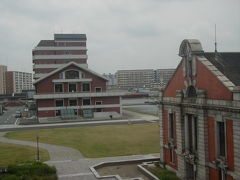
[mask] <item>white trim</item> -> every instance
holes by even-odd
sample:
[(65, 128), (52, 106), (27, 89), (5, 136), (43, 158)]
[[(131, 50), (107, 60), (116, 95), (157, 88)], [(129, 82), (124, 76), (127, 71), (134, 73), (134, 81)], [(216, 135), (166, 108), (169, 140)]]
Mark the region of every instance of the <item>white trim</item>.
[[(92, 104), (91, 100), (92, 101), (90, 97), (86, 98), (82, 98), (82, 107), (87, 106), (93, 105)], [(83, 100), (85, 99), (89, 99), (90, 100), (90, 105), (83, 105)]]
[(62, 84), (62, 89), (63, 91), (61, 92), (64, 92), (64, 83), (54, 83), (54, 92), (57, 93), (59, 92), (56, 92), (55, 87), (56, 84)]
[(95, 105), (100, 105), (100, 104), (97, 104), (97, 102), (101, 102), (101, 104), (102, 105), (102, 101), (95, 101)]
[[(91, 91), (91, 82), (87, 82), (85, 83), (85, 82), (81, 84), (81, 92), (86, 93), (92, 92)], [(89, 85), (89, 91), (83, 91), (83, 84), (90, 84)]]
[(121, 107), (121, 105), (119, 104), (104, 104), (100, 105), (92, 105), (76, 106), (70, 106), (54, 107), (40, 107), (39, 106), (38, 111), (45, 111), (54, 110), (58, 110), (66, 108), (77, 109), (87, 109), (102, 108), (106, 108), (117, 107)]
[(33, 55), (32, 58), (33, 60), (40, 59), (86, 59), (89, 57), (86, 55), (76, 55), (68, 54), (65, 54), (61, 55)]
[(36, 80), (33, 84), (35, 84), (48, 77), (58, 72), (67, 67), (71, 65), (75, 65), (75, 66), (80, 68), (86, 71), (99, 77), (107, 81), (108, 81), (108, 79), (100, 74), (93, 71), (85, 67), (80, 64), (78, 64), (74, 62), (68, 62), (70, 63), (66, 64), (63, 66), (55, 70), (50, 72), (51, 73), (47, 73), (46, 76), (44, 76)]
[[(77, 89), (77, 83), (74, 83), (70, 82), (69, 84), (68, 82), (68, 92), (72, 93), (77, 92), (78, 87)], [(71, 84), (75, 84), (76, 86), (76, 90), (72, 92), (69, 91), (69, 85)]]
[(33, 74), (33, 79), (37, 79), (40, 78), (44, 76), (47, 76), (45, 75), (49, 73), (35, 73), (37, 74)]
[(68, 106), (71, 107), (76, 107), (74, 106), (70, 106), (70, 105), (69, 101), (72, 100), (76, 100), (77, 104), (76, 106), (78, 107), (78, 99), (76, 98), (72, 98), (68, 99)]
[(32, 51), (36, 51), (47, 50), (54, 50), (52, 51), (57, 50), (87, 50), (86, 46), (39, 46), (35, 47)]
[[(61, 64), (35, 64), (33, 65), (33, 69), (44, 68), (44, 69), (53, 68), (59, 68), (67, 64), (63, 63)], [(82, 64), (80, 65), (85, 66), (86, 69), (88, 66), (87, 64)]]
[(44, 94), (38, 94), (34, 95), (33, 99), (48, 99), (65, 98), (75, 98), (79, 97), (83, 98), (88, 97), (98, 97), (115, 96), (122, 96), (126, 94), (125, 92), (108, 92), (94, 93), (90, 92), (88, 93), (60, 93)]
[(95, 93), (96, 91), (97, 93), (96, 88), (100, 88), (101, 89), (100, 93), (101, 91), (102, 93), (102, 87), (95, 87)]
[(79, 79), (54, 79), (51, 81), (55, 83), (66, 82), (70, 82), (68, 83), (77, 82), (90, 82), (93, 80), (90, 78), (81, 78)]
[(56, 99), (54, 101), (56, 107), (57, 107), (56, 105), (56, 101), (58, 100), (62, 100), (63, 102), (63, 106), (58, 106), (59, 107), (64, 107), (64, 99)]

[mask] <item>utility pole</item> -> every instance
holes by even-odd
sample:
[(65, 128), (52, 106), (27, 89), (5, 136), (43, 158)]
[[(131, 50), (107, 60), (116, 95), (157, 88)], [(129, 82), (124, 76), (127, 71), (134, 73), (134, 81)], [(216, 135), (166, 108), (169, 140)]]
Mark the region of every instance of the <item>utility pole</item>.
[(37, 140), (37, 161), (39, 162), (40, 161), (39, 150), (39, 138), (38, 134), (36, 138)]

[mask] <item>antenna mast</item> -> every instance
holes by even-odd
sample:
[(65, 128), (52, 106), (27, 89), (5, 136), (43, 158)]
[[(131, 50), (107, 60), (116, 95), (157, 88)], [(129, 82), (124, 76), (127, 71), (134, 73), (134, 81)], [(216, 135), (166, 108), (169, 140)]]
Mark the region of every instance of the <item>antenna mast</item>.
[(217, 53), (217, 45), (216, 32), (216, 23), (215, 25), (215, 53)]

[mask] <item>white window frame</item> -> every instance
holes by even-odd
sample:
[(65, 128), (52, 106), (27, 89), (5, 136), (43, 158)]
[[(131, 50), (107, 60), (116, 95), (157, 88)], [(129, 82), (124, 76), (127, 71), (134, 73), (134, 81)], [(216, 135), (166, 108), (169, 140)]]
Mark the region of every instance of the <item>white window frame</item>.
[[(95, 93), (96, 92), (98, 93), (102, 92), (102, 87), (97, 87), (95, 87)], [(96, 89), (99, 88), (100, 90), (100, 92), (97, 92), (97, 90)]]
[(68, 71), (74, 70), (72, 71), (78, 71), (79, 73), (79, 79), (83, 78), (82, 77), (82, 71), (75, 69), (68, 69), (62, 72), (63, 74), (62, 79), (67, 79), (65, 77), (65, 73)]
[[(222, 115), (218, 115), (216, 116), (215, 117), (215, 142), (216, 152), (217, 158), (224, 158), (226, 159), (227, 157), (227, 134), (226, 130), (227, 126), (226, 128), (227, 122), (226, 124), (226, 119), (221, 116)], [(225, 156), (223, 157), (224, 156), (220, 156), (220, 146), (219, 135), (218, 122), (223, 122), (224, 124), (224, 129), (225, 133), (224, 131), (225, 137)]]
[[(64, 99), (56, 99), (54, 100), (55, 102), (55, 107), (64, 107)], [(56, 101), (58, 100), (62, 100), (63, 102), (63, 106), (56, 106)]]
[[(102, 101), (95, 101), (95, 105), (102, 105)], [(97, 102), (101, 102), (101, 104), (97, 104)]]
[(76, 91), (73, 92), (77, 92), (77, 83), (75, 83), (69, 82), (68, 85), (68, 92), (69, 92), (72, 93), (72, 91), (70, 92), (69, 89), (69, 85), (71, 84), (75, 84), (76, 86)]
[(77, 102), (75, 106), (78, 106), (78, 99), (76, 98), (72, 98), (68, 99), (68, 106), (72, 107), (70, 105), (70, 101), (72, 100), (76, 100), (76, 102)]
[[(54, 93), (63, 93), (64, 91), (64, 83), (54, 83)], [(62, 86), (63, 91), (61, 92), (56, 92), (55, 85), (57, 84), (61, 84)]]
[[(91, 92), (91, 83), (89, 82), (85, 82), (83, 83), (82, 82), (81, 91), (84, 92)], [(89, 85), (89, 91), (83, 91), (83, 84), (90, 84)]]
[[(82, 106), (88, 106), (92, 104), (91, 102), (91, 98), (82, 98)], [(89, 99), (90, 100), (90, 104), (88, 105), (84, 105), (83, 102), (84, 99)]]

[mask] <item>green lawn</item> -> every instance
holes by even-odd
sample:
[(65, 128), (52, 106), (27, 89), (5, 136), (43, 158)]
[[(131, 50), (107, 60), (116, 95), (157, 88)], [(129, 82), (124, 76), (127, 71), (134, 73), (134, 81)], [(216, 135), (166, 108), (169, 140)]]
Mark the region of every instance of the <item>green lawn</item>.
[(163, 180), (179, 180), (181, 179), (177, 177), (175, 172), (171, 171), (168, 170), (160, 167), (148, 167), (147, 169), (160, 179)]
[(68, 128), (56, 129), (38, 130), (24, 131), (10, 132), (6, 134), (7, 139), (8, 138), (18, 139), (22, 140), (35, 141), (37, 134), (40, 138), (40, 142), (65, 146), (71, 147), (77, 149), (86, 157), (96, 158), (97, 157), (104, 157), (139, 154), (159, 153), (159, 126), (156, 124), (142, 124), (140, 125), (116, 125), (106, 126), (84, 127)]
[[(36, 148), (28, 146), (17, 145), (13, 144), (4, 143), (0, 143), (0, 166), (6, 166), (13, 163), (21, 163), (29, 161), (33, 161), (36, 160)], [(40, 149), (40, 159), (41, 161), (45, 161), (49, 160), (49, 156), (47, 151), (45, 150)]]

